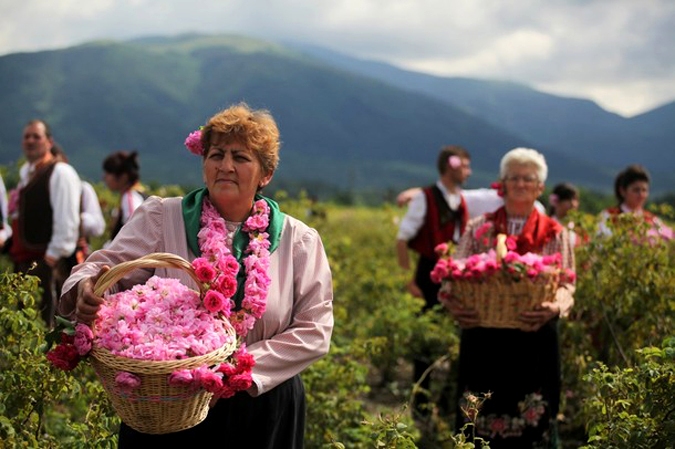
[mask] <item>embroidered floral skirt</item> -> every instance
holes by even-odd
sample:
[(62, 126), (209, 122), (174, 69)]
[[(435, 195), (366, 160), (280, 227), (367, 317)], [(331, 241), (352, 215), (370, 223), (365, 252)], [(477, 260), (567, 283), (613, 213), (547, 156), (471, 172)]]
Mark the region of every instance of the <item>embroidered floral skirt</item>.
[(490, 392), (492, 396), (484, 402), (478, 414), (476, 425), (477, 436), (490, 440), (490, 449), (515, 448), (519, 449), (534, 448), (556, 448), (558, 443), (556, 419), (559, 409), (561, 386), (560, 354), (557, 325), (558, 320), (552, 320), (536, 332), (526, 332), (514, 329), (478, 328), (464, 330), (461, 335), (458, 381), (457, 426), (459, 430), (467, 421), (460, 408), (465, 406), (468, 393), (478, 396)]
[(122, 423), (119, 435), (119, 449), (166, 447), (182, 447), (189, 448), (206, 441), (209, 448), (292, 449), (302, 449), (304, 442), (305, 412), (305, 391), (299, 375), (286, 381), (270, 391), (257, 397), (251, 397), (247, 392), (240, 392), (231, 398), (219, 400), (202, 423), (183, 431), (160, 435), (143, 434)]

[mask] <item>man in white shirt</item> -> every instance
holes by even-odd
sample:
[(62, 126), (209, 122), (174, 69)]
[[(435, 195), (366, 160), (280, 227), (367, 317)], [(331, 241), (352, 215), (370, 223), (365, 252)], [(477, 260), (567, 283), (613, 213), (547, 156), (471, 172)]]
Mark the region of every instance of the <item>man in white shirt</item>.
[(54, 142), (48, 125), (42, 120), (30, 120), (23, 130), (22, 148), (27, 161), (20, 169), (20, 176), (17, 207), (10, 213), (13, 235), (9, 254), (14, 264), (14, 271), (38, 276), (43, 291), (40, 309), (42, 317), (48, 328), (53, 327), (56, 301), (60, 295), (62, 283), (68, 275), (74, 263), (74, 258), (80, 223), (80, 200), (82, 188), (79, 176), (73, 167), (62, 161), (58, 161), (50, 151)]
[[(424, 311), (439, 304), (437, 297), (440, 286), (431, 281), (430, 274), (438, 258), (434, 250), (437, 245), (451, 241), (457, 243), (469, 219), (467, 203), (462, 194), (461, 185), (467, 180), (471, 173), (469, 153), (461, 146), (450, 145), (442, 148), (438, 156), (437, 163), (439, 177), (435, 184), (423, 188), (413, 195), (407, 211), (400, 224), (397, 235), (396, 248), (399, 266), (406, 271), (410, 270), (409, 250), (411, 249), (418, 254), (417, 265), (413, 275), (407, 286), (409, 293), (425, 300)], [(423, 377), (425, 372), (433, 362), (431, 352), (423, 350), (421, 354), (416, 354), (413, 361), (413, 382), (419, 382), (421, 389), (429, 391), (429, 376)], [(428, 399), (425, 393), (419, 393), (414, 396), (413, 411), (415, 418), (423, 418), (429, 415)]]

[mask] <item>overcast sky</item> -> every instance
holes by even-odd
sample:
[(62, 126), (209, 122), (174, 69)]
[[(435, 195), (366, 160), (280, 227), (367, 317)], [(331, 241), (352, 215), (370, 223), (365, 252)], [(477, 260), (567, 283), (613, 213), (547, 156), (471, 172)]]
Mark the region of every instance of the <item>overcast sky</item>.
[(278, 40), (304, 41), (357, 57), (389, 62), (400, 67), (445, 76), (458, 76), (516, 81), (549, 93), (595, 100), (601, 107), (625, 116), (632, 116), (675, 100), (675, 0), (249, 0), (0, 0), (0, 55), (17, 52), (62, 48), (97, 39), (123, 40), (150, 35), (173, 35), (188, 32), (215, 34), (232, 33)]

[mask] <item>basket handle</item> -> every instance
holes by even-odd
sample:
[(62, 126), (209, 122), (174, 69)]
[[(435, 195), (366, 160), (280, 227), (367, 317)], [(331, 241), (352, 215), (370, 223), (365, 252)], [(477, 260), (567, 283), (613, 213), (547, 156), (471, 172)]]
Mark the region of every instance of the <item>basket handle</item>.
[(172, 268), (181, 269), (187, 272), (197, 284), (202, 295), (206, 292), (207, 286), (199, 280), (193, 268), (191, 263), (179, 256), (171, 253), (158, 252), (148, 254), (138, 259), (124, 262), (117, 264), (99, 278), (94, 287), (94, 293), (98, 296), (103, 296), (107, 289), (117, 282), (133, 269), (142, 268)]

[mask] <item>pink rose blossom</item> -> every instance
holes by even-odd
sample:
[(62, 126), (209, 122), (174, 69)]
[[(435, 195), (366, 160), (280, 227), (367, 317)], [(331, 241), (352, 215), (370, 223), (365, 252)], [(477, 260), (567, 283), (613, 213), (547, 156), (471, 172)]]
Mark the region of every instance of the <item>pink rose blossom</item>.
[(218, 291), (212, 290), (208, 290), (204, 297), (204, 305), (207, 310), (212, 313), (216, 313), (220, 311), (225, 307), (226, 299), (223, 294)]
[(476, 230), (474, 235), (476, 239), (480, 239), (483, 235), (490, 231), (492, 227), (492, 223), (488, 221), (489, 222), (486, 222), (478, 228)]
[(218, 290), (223, 293), (221, 294), (226, 298), (230, 298), (236, 293), (237, 287), (237, 280), (232, 276), (223, 275), (218, 278), (217, 286)]
[(188, 150), (192, 153), (196, 155), (203, 155), (204, 151), (204, 148), (201, 141), (201, 130), (197, 130), (190, 133), (185, 140), (184, 144)]
[(198, 279), (202, 282), (210, 282), (214, 280), (217, 273), (213, 266), (209, 263), (207, 259), (202, 257), (195, 259), (192, 263), (195, 273)]
[(137, 388), (141, 386), (141, 381), (139, 377), (131, 373), (122, 371), (116, 374), (114, 381), (116, 386), (122, 391), (128, 393)]
[(87, 354), (91, 351), (94, 335), (90, 327), (82, 323), (78, 323), (75, 328), (75, 334), (73, 343), (79, 355), (83, 356)]
[(239, 263), (235, 257), (230, 254), (218, 260), (217, 268), (224, 273), (232, 276), (236, 276), (240, 269)]
[(448, 251), (448, 247), (449, 247), (447, 243), (440, 243), (442, 244), (438, 244), (434, 249), (434, 252), (439, 255), (444, 254)]
[(558, 205), (559, 201), (559, 196), (556, 194), (553, 193), (549, 195), (549, 204), (554, 207), (555, 207)]
[(168, 376), (168, 385), (176, 387), (186, 387), (191, 386), (194, 382), (194, 378), (193, 374), (191, 370), (184, 369), (180, 369), (173, 372)]
[(211, 370), (206, 367), (201, 367), (196, 370), (196, 376), (202, 388), (203, 388), (207, 391), (214, 393), (218, 391), (223, 385), (222, 374), (215, 372)]
[(459, 156), (455, 155), (451, 155), (448, 159), (448, 163), (451, 168), (456, 169), (460, 168), (462, 164), (461, 158)]

